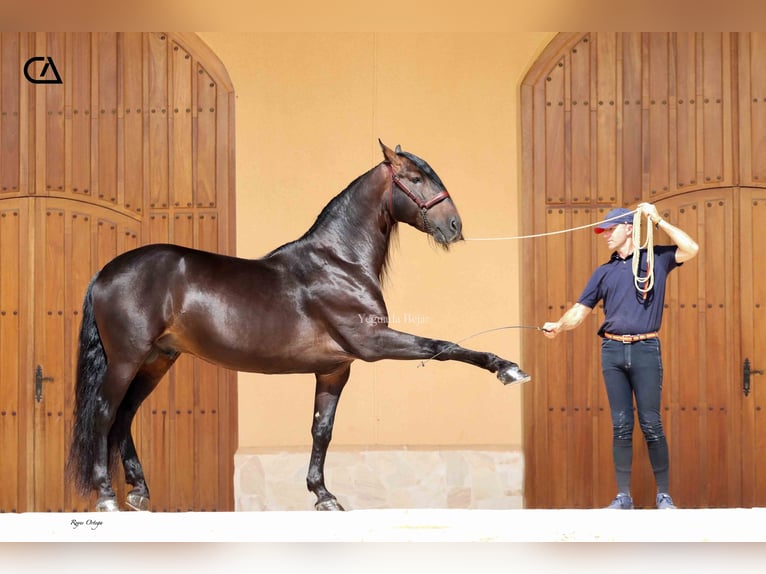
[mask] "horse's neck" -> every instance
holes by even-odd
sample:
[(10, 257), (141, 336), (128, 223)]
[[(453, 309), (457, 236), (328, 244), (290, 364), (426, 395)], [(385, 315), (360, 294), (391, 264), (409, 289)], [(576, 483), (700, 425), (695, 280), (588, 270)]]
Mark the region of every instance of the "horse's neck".
[(380, 274), (386, 262), (393, 223), (385, 211), (384, 203), (387, 193), (388, 171), (383, 168), (381, 164), (361, 177), (343, 193), (350, 194), (347, 202), (343, 204), (344, 209), (340, 209), (324, 222), (314, 233), (316, 240), (322, 243), (330, 242), (342, 257), (369, 268), (376, 276)]

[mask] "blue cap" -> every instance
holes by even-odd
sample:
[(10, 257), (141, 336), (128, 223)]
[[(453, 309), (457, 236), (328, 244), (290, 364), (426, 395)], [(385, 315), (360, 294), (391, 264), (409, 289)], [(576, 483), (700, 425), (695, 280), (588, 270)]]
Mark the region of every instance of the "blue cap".
[(633, 224), (633, 211), (626, 208), (614, 208), (608, 212), (605, 218), (593, 231), (597, 234), (603, 233), (606, 230), (614, 227), (623, 223)]

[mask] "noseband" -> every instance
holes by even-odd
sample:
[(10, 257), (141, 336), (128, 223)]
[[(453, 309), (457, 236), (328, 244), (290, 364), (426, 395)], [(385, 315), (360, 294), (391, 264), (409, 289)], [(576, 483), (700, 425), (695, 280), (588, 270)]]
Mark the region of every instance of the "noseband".
[(394, 174), (392, 166), (388, 163), (386, 163), (390, 173), (391, 181), (390, 206), (390, 214), (393, 219), (396, 220), (393, 210), (393, 197), (394, 183), (403, 192), (420, 208), (424, 222), (427, 223), (426, 216), (427, 211), (433, 206), (450, 197), (449, 193), (445, 189), (427, 201), (424, 201), (418, 197)]

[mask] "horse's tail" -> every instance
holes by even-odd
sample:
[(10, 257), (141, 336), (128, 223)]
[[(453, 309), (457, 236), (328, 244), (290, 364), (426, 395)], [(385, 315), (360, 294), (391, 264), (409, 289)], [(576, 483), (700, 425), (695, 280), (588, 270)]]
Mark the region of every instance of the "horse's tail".
[(67, 474), (81, 493), (88, 496), (93, 488), (93, 468), (97, 457), (96, 418), (101, 388), (107, 367), (107, 360), (99, 332), (95, 321), (92, 294), (93, 285), (98, 276), (97, 273), (90, 282), (84, 300), (76, 376), (75, 403), (71, 445), (67, 467)]

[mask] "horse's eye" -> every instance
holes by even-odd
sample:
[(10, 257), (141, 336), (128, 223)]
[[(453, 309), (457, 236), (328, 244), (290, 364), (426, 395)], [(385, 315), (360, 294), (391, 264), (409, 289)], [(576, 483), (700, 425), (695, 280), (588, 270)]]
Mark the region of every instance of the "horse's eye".
[(413, 176), (415, 177), (410, 178), (411, 182), (417, 184), (421, 183), (422, 179), (418, 176)]

